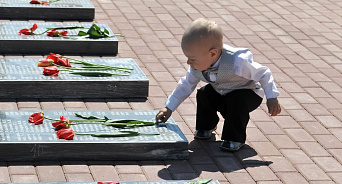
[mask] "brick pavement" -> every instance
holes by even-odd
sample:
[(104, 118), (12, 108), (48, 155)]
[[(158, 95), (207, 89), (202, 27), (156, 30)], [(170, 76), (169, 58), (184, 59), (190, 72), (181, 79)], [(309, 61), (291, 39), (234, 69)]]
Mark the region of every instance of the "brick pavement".
[[(188, 139), (190, 155), (189, 160), (137, 161), (31, 162), (0, 162), (0, 182), (48, 182), (116, 180), (120, 181), (137, 180), (164, 180), (210, 178), (219, 180), (221, 184), (250, 183), (270, 184), (287, 183), (308, 183), (317, 184), (342, 183), (342, 25), (342, 0), (244, 0), (189, 0), (91, 0), (96, 8), (95, 22), (108, 24), (114, 32), (127, 35), (123, 38), (119, 38), (119, 57), (132, 57), (151, 81), (148, 100), (130, 99), (1, 99), (0, 110), (157, 110), (163, 107), (163, 103), (187, 68), (180, 46), (180, 39), (185, 28), (196, 18), (203, 17), (213, 19), (223, 27), (225, 43), (235, 46), (250, 48), (254, 54), (255, 60), (271, 68), (276, 82), (281, 94), (279, 98), (283, 111), (279, 116), (273, 117), (268, 116), (265, 103), (251, 114), (251, 120), (248, 126), (248, 144), (240, 151), (233, 154), (220, 151), (218, 147), (222, 128), (222, 121), (216, 132), (216, 138), (208, 141), (198, 141), (193, 139), (196, 103), (194, 94), (182, 104), (172, 116)], [(10, 58), (19, 56), (0, 56)]]

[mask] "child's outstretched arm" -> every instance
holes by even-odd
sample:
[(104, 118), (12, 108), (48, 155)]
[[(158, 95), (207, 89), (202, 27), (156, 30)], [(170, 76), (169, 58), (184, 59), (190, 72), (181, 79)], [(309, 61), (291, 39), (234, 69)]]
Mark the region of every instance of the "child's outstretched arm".
[(281, 108), (279, 103), (277, 99), (278, 98), (271, 98), (266, 100), (268, 101), (266, 103), (268, 108), (268, 112), (272, 115), (270, 116), (275, 116), (279, 114), (281, 112)]
[(166, 122), (169, 118), (171, 116), (172, 112), (169, 108), (166, 107), (162, 109), (157, 113), (155, 120), (156, 118), (156, 122), (163, 121), (161, 122)]

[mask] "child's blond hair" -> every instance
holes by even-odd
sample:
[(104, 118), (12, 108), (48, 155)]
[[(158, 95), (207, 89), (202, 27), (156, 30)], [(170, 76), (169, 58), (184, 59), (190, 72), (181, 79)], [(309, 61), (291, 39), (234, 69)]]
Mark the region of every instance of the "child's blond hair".
[[(199, 18), (192, 22), (192, 23), (185, 31), (182, 38), (182, 46), (195, 43), (202, 42), (201, 44), (202, 44), (210, 49), (216, 48), (217, 49), (222, 49), (223, 45), (223, 33), (221, 28), (218, 24), (213, 21), (203, 18)], [(201, 41), (205, 41), (204, 43)]]

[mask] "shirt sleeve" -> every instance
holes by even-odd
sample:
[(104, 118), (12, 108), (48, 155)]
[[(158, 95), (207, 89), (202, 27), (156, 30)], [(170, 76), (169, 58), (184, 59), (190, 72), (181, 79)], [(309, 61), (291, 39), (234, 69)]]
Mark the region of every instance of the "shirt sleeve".
[(250, 80), (253, 80), (260, 83), (265, 93), (267, 99), (271, 98), (275, 98), (279, 95), (279, 91), (278, 91), (274, 82), (274, 79), (271, 72), (269, 68), (258, 63), (253, 61), (253, 55), (250, 50), (236, 55), (235, 57), (234, 66), (234, 72), (235, 74)]
[(187, 98), (189, 97), (196, 87), (200, 80), (194, 76), (192, 72), (191, 71), (193, 70), (190, 66), (185, 76), (180, 79), (176, 87), (172, 93), (168, 98), (165, 103), (166, 107), (173, 111), (175, 111), (178, 106)]

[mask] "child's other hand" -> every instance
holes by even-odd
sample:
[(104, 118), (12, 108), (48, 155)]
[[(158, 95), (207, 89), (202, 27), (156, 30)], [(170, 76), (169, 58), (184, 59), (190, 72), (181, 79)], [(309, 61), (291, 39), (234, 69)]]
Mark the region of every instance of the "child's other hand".
[(279, 103), (277, 99), (278, 98), (271, 98), (266, 100), (268, 101), (266, 103), (268, 108), (268, 112), (272, 115), (270, 116), (275, 116), (279, 114), (281, 112), (281, 108)]
[(156, 122), (157, 122), (161, 121), (165, 123), (169, 118), (171, 116), (172, 112), (169, 108), (165, 107), (166, 108), (161, 109), (158, 114), (157, 113), (155, 120), (156, 118)]

